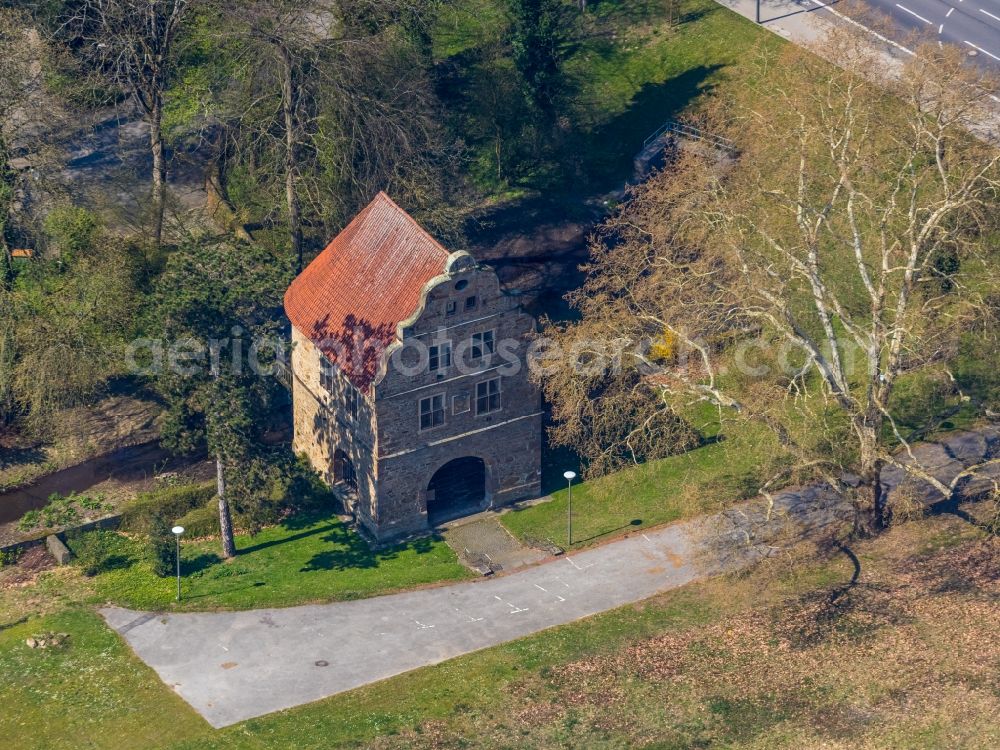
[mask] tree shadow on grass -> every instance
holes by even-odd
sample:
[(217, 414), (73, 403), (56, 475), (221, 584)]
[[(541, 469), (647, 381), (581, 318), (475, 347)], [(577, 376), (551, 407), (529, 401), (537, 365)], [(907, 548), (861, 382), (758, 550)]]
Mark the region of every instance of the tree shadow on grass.
[(426, 554), (432, 550), (437, 537), (423, 537), (380, 550), (373, 549), (359, 534), (341, 524), (324, 536), (323, 541), (335, 547), (316, 554), (301, 568), (301, 572), (371, 569), (377, 567), (384, 562), (395, 559), (402, 553), (412, 550), (418, 554)]
[(194, 557), (188, 558), (182, 557), (181, 562), (181, 571), (182, 575), (191, 575), (200, 574), (214, 566), (223, 562), (221, 556), (215, 553), (200, 553)]
[(581, 145), (587, 158), (585, 168), (587, 181), (592, 189), (605, 190), (615, 187), (618, 181), (631, 177), (634, 157), (642, 150), (644, 140), (668, 120), (678, 117), (693, 102), (702, 95), (710, 92), (714, 86), (712, 79), (723, 65), (703, 65), (694, 67), (661, 83), (647, 83), (637, 92), (626, 110), (603, 125), (586, 134)]
[(297, 528), (306, 529), (299, 533), (258, 543), (247, 547), (238, 549), (238, 554), (246, 554), (300, 540), (330, 531), (335, 531), (338, 527), (343, 528), (343, 524), (339, 521), (332, 521), (325, 525), (309, 528), (316, 524), (319, 519), (315, 516), (307, 520), (297, 521), (289, 519), (282, 523), (282, 527), (292, 530)]

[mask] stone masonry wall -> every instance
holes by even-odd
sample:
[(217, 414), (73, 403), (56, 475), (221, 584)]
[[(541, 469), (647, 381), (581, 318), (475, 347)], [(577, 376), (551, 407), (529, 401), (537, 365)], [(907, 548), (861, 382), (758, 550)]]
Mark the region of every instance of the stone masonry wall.
[(353, 463), (358, 485), (357, 493), (345, 493), (353, 507), (347, 508), (356, 514), (360, 522), (374, 530), (376, 483), (374, 412), (371, 401), (364, 393), (360, 395), (357, 421), (353, 419), (346, 408), (344, 392), (346, 388), (354, 388), (342, 373), (337, 369), (332, 394), (320, 384), (320, 351), (313, 343), (294, 328), (292, 334), (292, 381), (294, 424), (293, 450), (298, 454), (304, 454), (330, 485), (337, 484), (338, 477), (334, 477), (334, 455), (337, 450), (343, 450)]
[[(503, 293), (494, 270), (477, 265), (465, 254), (453, 254), (453, 272), (430, 282), (424, 308), (407, 329), (401, 347), (393, 351), (383, 378), (374, 385), (377, 416), (378, 476), (376, 534), (380, 539), (427, 530), (427, 487), (435, 472), (450, 460), (468, 456), (481, 457), (487, 468), (486, 487), (487, 501), (492, 507), (539, 495), (542, 427), (541, 398), (538, 389), (530, 382), (526, 359), (529, 335), (535, 330), (535, 320), (521, 310), (518, 299)], [(486, 414), (476, 414), (476, 383), (499, 377), (501, 384), (501, 410)], [(420, 430), (420, 400), (437, 393), (445, 396), (445, 424)], [(426, 348), (446, 342), (451, 343), (453, 366), (433, 373), (427, 367)], [(471, 335), (487, 331), (494, 331), (495, 353), (475, 363), (471, 358)]]

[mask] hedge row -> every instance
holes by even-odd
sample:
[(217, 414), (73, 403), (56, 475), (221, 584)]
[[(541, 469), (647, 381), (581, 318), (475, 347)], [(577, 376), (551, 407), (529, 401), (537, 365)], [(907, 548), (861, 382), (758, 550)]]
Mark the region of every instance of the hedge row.
[(216, 494), (216, 486), (214, 482), (176, 486), (140, 494), (123, 509), (120, 529), (127, 532), (146, 534), (150, 531), (151, 520), (155, 517), (160, 517), (172, 525), (191, 511), (205, 506)]

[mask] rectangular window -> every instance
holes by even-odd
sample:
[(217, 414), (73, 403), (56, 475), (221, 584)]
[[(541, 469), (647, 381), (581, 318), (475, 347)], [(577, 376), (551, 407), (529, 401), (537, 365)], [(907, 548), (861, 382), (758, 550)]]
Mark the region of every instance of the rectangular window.
[(480, 359), (485, 356), (493, 354), (495, 350), (494, 330), (487, 331), (473, 334), (471, 344), (471, 355), (472, 359)]
[(360, 396), (359, 392), (348, 383), (345, 387), (345, 398), (346, 412), (351, 419), (356, 421), (358, 417)]
[(450, 300), (446, 302), (446, 315), (451, 315), (455, 314), (457, 308), (457, 304), (454, 300)]
[(320, 354), (320, 384), (328, 393), (334, 393), (334, 386), (336, 379), (335, 372), (335, 368), (332, 362), (324, 356)]
[(470, 310), (475, 309), (477, 304), (477, 300), (476, 296), (468, 296), (465, 301), (465, 309)]
[(433, 372), (442, 369), (444, 369), (451, 366), (451, 343), (445, 343), (443, 344), (429, 347), (429, 370)]
[(420, 400), (420, 429), (423, 430), (429, 429), (443, 424), (445, 415), (444, 402), (444, 394), (440, 394), (429, 397)]
[(501, 409), (501, 378), (495, 378), (477, 384), (476, 389), (476, 411), (477, 415), (488, 413)]

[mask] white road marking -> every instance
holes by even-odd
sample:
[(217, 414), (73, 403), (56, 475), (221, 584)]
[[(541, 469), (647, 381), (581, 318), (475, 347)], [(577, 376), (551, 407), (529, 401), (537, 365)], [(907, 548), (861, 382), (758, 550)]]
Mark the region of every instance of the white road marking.
[(567, 561), (576, 569), (581, 571), (593, 566), (594, 563), (592, 563), (582, 567), (575, 562), (572, 557), (566, 557)]
[(978, 51), (989, 56), (994, 59), (1000, 61), (1000, 57), (976, 45), (969, 41), (965, 40), (964, 39), (964, 43)]
[(939, 29), (938, 33), (940, 34), (943, 33), (943, 25), (944, 25), (943, 23), (939, 25)]
[(913, 16), (924, 22), (926, 24), (931, 24), (931, 21), (911, 10), (902, 5), (897, 3), (896, 7)]
[(454, 608), (456, 612), (468, 618), (469, 623), (481, 621), (485, 618), (482, 617), (474, 617), (465, 613), (461, 612), (458, 608)]
[(504, 600), (499, 596), (495, 596), (495, 598), (505, 604), (507, 606), (512, 608), (509, 614), (516, 614), (521, 612), (528, 611), (528, 608), (521, 608), (511, 603)]
[[(537, 584), (534, 584), (535, 587), (542, 591), (549, 594), (548, 590)], [(560, 603), (565, 602), (565, 598), (559, 595), (554, 595)]]
[(421, 623), (418, 619), (413, 621), (418, 625), (420, 629), (424, 629), (433, 628), (436, 626), (432, 624), (429, 624), (431, 625)]
[(995, 20), (1000, 21), (1000, 17), (987, 11), (983, 9), (979, 9), (981, 10), (979, 11)]
[(950, 15), (954, 12), (955, 8), (953, 7), (951, 7), (946, 15), (946, 18), (950, 17)]

